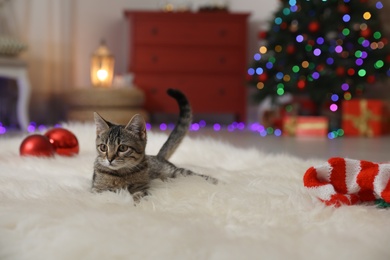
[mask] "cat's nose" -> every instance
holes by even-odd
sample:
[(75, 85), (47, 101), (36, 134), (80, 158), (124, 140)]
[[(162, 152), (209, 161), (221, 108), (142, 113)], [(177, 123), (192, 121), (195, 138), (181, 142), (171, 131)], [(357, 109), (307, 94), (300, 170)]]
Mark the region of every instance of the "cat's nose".
[(111, 156), (113, 157), (107, 157), (108, 162), (111, 164), (112, 162), (113, 160), (114, 162), (115, 156)]

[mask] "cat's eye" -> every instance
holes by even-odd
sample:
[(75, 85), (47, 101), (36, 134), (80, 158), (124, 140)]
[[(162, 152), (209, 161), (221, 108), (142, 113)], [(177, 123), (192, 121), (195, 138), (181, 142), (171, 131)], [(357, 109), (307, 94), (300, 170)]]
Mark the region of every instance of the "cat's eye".
[(125, 145), (121, 145), (118, 147), (118, 151), (121, 152), (125, 152), (129, 150), (129, 146)]
[(105, 144), (101, 144), (98, 146), (100, 151), (103, 152), (107, 152), (107, 146)]

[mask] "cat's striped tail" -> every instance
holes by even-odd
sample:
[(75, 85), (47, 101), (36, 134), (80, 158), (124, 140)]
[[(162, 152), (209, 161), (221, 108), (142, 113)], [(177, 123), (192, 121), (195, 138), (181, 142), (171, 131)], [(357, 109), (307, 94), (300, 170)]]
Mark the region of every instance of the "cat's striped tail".
[(185, 95), (181, 91), (173, 89), (168, 89), (167, 94), (172, 97), (177, 101), (179, 107), (179, 111), (180, 111), (178, 120), (173, 130), (164, 144), (158, 153), (156, 157), (167, 159), (171, 156), (183, 139), (187, 132), (192, 121), (192, 112), (191, 107)]

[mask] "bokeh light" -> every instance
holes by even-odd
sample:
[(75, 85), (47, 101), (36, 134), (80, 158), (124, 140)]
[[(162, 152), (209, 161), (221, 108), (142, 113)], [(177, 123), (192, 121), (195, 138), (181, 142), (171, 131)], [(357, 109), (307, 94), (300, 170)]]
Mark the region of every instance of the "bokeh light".
[(330, 105), (330, 109), (332, 112), (336, 112), (338, 109), (338, 108), (337, 104), (332, 104)]

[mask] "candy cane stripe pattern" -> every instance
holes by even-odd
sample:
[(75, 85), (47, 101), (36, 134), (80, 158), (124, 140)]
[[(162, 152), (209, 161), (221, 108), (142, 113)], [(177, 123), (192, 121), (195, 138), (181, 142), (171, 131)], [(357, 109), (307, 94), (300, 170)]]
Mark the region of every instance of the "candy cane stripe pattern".
[(304, 185), (312, 196), (316, 197), (327, 205), (338, 207), (342, 205), (352, 205), (363, 202), (373, 201), (377, 199), (383, 199), (385, 202), (390, 203), (390, 163), (378, 163), (361, 160), (357, 160), (344, 158), (330, 158), (327, 163), (314, 167), (310, 167), (306, 172), (303, 179)]

